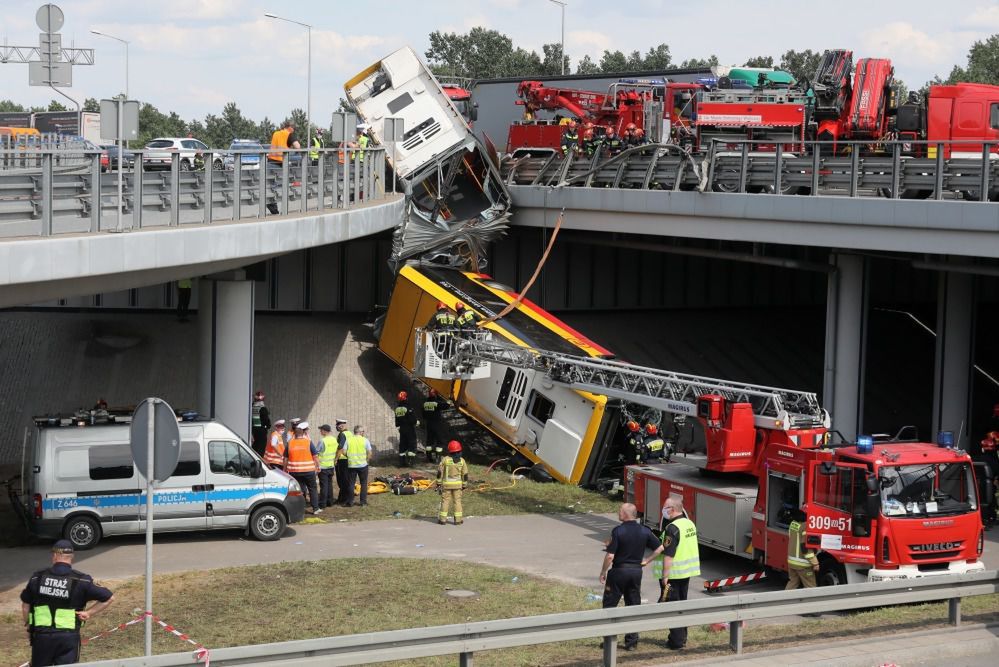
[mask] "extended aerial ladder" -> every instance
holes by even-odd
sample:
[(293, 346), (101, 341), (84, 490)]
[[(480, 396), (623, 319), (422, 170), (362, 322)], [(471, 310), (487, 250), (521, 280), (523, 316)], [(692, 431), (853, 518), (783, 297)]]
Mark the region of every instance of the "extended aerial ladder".
[(697, 417), (705, 428), (709, 469), (727, 472), (748, 472), (753, 470), (763, 445), (775, 440), (796, 447), (821, 446), (830, 423), (829, 413), (820, 406), (816, 393), (725, 380), (639, 366), (605, 358), (576, 356), (535, 349), (493, 339), (489, 331), (451, 332), (417, 330), (416, 373), (425, 377), (470, 380), (489, 376), (488, 364), (494, 363), (541, 373), (554, 384), (622, 400), (671, 413)]

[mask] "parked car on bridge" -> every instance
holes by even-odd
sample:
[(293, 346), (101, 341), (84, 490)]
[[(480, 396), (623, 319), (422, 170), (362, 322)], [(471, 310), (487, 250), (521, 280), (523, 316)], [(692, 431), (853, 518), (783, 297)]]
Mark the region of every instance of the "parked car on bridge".
[[(99, 147), (105, 152), (101, 158), (102, 171), (117, 170), (119, 166), (118, 151), (118, 146), (114, 144), (104, 144)], [(135, 160), (135, 152), (127, 149), (122, 150), (122, 158), (125, 169), (133, 168)]]
[[(232, 151), (259, 151), (263, 154), (266, 150), (260, 141), (249, 139), (234, 139), (227, 150)], [(241, 154), (240, 159), (241, 169), (259, 169), (261, 156), (258, 154)], [(231, 171), (235, 169), (235, 154), (229, 153), (223, 159), (224, 170)]]
[(191, 171), (195, 169), (195, 158), (199, 152), (203, 154), (206, 165), (210, 161), (214, 170), (222, 170), (224, 157), (222, 153), (214, 152), (202, 141), (189, 137), (167, 137), (165, 138), (156, 138), (148, 142), (145, 147), (146, 151), (143, 157), (143, 164), (145, 169), (170, 169), (173, 153), (179, 153), (179, 167), (181, 171)]

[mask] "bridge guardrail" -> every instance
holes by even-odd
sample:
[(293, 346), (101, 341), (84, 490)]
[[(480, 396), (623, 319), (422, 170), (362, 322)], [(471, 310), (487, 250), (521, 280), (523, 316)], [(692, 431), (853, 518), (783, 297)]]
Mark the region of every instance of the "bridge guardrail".
[[(44, 148), (0, 152), (0, 237), (47, 236), (58, 233), (94, 233), (186, 224), (208, 224), (266, 217), (276, 205), (280, 214), (332, 210), (379, 199), (384, 196), (385, 150), (381, 147), (351, 150), (342, 156), (337, 148), (321, 149), (314, 163), (309, 157), (310, 150), (231, 151), (234, 157), (231, 169), (208, 168), (189, 172), (179, 153), (172, 153), (168, 169), (151, 170), (143, 157), (154, 150), (135, 151), (135, 165), (123, 172), (122, 215), (118, 221), (117, 173), (101, 174), (100, 151), (75, 151), (71, 160), (64, 151)], [(277, 152), (288, 157), (280, 162), (266, 159)], [(256, 156), (256, 164), (249, 164), (246, 155)], [(215, 155), (229, 154), (218, 150)]]
[[(724, 622), (730, 623), (730, 645), (735, 654), (743, 651), (744, 621), (809, 613), (860, 609), (907, 603), (949, 600), (949, 624), (960, 626), (962, 597), (999, 593), (999, 572), (991, 571), (956, 575), (944, 575), (915, 579), (739, 595), (609, 609), (601, 609), (431, 627), (217, 649), (211, 652), (212, 665), (359, 665), (379, 662), (458, 654), (462, 665), (471, 665), (474, 652), (581, 639), (604, 638), (603, 666), (612, 667), (617, 663), (616, 634), (662, 630), (673, 625), (692, 626)], [(191, 653), (174, 654), (86, 663), (95, 667), (171, 667), (195, 663)]]
[(972, 201), (999, 200), (999, 144), (992, 142), (980, 143), (968, 142), (892, 141), (874, 145), (866, 142), (806, 142), (784, 143), (738, 139), (714, 140), (706, 153), (693, 155), (675, 144), (652, 144), (631, 148), (609, 158), (601, 146), (593, 156), (573, 155), (564, 158), (560, 153), (513, 155), (503, 163), (503, 174), (509, 185), (552, 185), (575, 187), (713, 191), (731, 193), (820, 194), (916, 199), (961, 197)]

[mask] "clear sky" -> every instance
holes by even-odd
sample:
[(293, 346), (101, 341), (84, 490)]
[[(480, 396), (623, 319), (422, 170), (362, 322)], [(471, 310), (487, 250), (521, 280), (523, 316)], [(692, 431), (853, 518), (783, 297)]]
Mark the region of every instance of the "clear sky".
[[(506, 33), (516, 45), (541, 52), (541, 44), (560, 40), (560, 8), (547, 0), (66, 0), (57, 3), (66, 15), (62, 45), (96, 49), (96, 65), (74, 68), (74, 86), (64, 91), (76, 99), (111, 97), (124, 88), (124, 47), (116, 41), (90, 34), (94, 28), (129, 40), (130, 97), (179, 113), (186, 120), (220, 112), (224, 104), (233, 100), (249, 118), (281, 120), (293, 106), (306, 107), (306, 29), (263, 16), (269, 12), (312, 25), (312, 118), (328, 119), (342, 93), (342, 83), (359, 70), (407, 43), (423, 54), (432, 30), (464, 32), (478, 25)], [(603, 49), (643, 50), (662, 42), (670, 45), (674, 61), (717, 54), (722, 64), (737, 64), (756, 54), (778, 57), (787, 49), (851, 48), (856, 57), (891, 57), (897, 77), (916, 88), (937, 73), (945, 77), (956, 62), (963, 65), (972, 42), (999, 32), (999, 0), (834, 0), (631, 0), (624, 2), (566, 0), (566, 52), (575, 64), (585, 53), (598, 61)], [(34, 19), (40, 0), (0, 0), (0, 38), (8, 45), (37, 45), (39, 32)], [(0, 96), (31, 106), (62, 98), (47, 88), (28, 87), (27, 65), (0, 63)]]

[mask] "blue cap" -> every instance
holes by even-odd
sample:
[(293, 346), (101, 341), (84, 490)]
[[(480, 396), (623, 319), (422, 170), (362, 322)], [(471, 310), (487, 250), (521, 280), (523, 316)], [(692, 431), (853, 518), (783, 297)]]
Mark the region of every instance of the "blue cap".
[(55, 553), (70, 554), (74, 553), (74, 549), (73, 544), (68, 540), (62, 539), (55, 542), (52, 547), (52, 552)]

